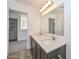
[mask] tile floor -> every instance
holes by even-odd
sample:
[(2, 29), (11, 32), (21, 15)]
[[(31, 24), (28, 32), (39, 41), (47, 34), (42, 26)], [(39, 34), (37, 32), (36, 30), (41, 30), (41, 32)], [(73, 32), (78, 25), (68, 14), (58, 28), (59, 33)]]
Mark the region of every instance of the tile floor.
[(27, 43), (26, 45), (27, 41), (28, 40), (22, 40), (20, 41), (10, 41), (9, 44), (9, 53), (12, 53), (20, 50), (27, 49)]
[(23, 50), (17, 51), (13, 53), (10, 53), (7, 58), (8, 59), (32, 59), (32, 57), (30, 51), (31, 50), (27, 50), (25, 49)]

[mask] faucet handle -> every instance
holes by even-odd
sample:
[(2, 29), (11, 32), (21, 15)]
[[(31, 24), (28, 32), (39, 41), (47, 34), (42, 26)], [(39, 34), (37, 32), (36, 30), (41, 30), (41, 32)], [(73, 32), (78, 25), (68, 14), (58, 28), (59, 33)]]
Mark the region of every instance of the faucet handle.
[(53, 38), (51, 39), (56, 40), (56, 37), (54, 36), (51, 37)]

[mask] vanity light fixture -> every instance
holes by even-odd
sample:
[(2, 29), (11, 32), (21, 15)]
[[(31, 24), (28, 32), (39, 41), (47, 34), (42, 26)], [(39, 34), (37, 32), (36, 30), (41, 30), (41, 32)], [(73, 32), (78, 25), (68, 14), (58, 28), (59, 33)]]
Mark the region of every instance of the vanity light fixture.
[(42, 17), (43, 16), (50, 12), (58, 6), (55, 4), (54, 4), (52, 5), (42, 13)]
[(53, 0), (53, 2), (56, 2), (58, 0)]
[(65, 0), (54, 0), (50, 2), (52, 3), (54, 4), (52, 4), (42, 12), (41, 11), (42, 16), (43, 16), (55, 9), (55, 8), (65, 2), (63, 1)]
[(57, 7), (57, 2), (56, 4), (57, 0), (52, 0), (54, 1), (50, 0), (40, 9), (40, 12), (42, 15), (43, 16), (50, 12), (55, 8)]
[(40, 10), (41, 13), (45, 11), (51, 4), (52, 6), (52, 2), (49, 0)]

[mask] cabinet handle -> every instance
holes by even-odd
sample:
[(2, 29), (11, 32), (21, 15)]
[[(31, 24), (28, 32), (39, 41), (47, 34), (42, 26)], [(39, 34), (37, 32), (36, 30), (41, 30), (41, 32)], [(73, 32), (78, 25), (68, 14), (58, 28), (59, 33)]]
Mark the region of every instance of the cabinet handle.
[(63, 56), (62, 58), (60, 54), (58, 55), (59, 59), (63, 59)]

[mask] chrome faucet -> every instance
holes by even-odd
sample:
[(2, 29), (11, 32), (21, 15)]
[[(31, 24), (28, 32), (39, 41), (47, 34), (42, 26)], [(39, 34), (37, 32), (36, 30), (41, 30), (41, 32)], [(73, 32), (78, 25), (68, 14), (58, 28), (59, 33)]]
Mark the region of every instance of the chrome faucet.
[(53, 34), (52, 39), (52, 40), (56, 40), (56, 38)]

